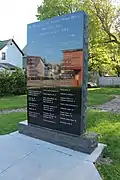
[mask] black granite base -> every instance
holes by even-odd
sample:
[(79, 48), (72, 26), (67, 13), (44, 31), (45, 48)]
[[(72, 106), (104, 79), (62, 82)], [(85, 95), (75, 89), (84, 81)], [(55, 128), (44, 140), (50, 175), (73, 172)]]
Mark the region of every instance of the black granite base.
[(27, 121), (24, 121), (19, 123), (19, 133), (21, 133), (35, 138), (58, 145), (75, 150), (81, 152), (88, 153), (86, 154), (91, 154), (95, 149), (98, 145), (98, 135), (94, 133), (86, 133), (79, 137), (80, 136), (75, 136), (67, 134), (64, 134), (60, 132), (52, 130), (45, 128), (40, 127), (31, 125), (28, 125)]

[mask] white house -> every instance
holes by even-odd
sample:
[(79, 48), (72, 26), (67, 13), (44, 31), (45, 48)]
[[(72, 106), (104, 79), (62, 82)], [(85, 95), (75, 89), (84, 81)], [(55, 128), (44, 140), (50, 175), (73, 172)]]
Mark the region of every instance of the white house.
[(42, 58), (38, 56), (39, 57), (35, 56), (28, 56), (27, 59), (27, 75), (28, 79), (31, 78), (37, 77), (36, 78), (44, 77), (45, 64), (43, 63)]
[(23, 61), (23, 57), (24, 53), (22, 51), (18, 46), (13, 39), (8, 39), (10, 40), (0, 41), (0, 64), (3, 68), (6, 67), (4, 68), (8, 67), (12, 68), (15, 67), (22, 68)]

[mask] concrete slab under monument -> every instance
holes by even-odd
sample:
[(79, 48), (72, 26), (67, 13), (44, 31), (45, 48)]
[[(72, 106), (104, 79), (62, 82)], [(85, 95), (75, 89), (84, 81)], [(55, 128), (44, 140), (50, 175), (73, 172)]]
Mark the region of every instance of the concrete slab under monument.
[(104, 144), (98, 144), (98, 146), (94, 152), (93, 150), (93, 153), (89, 155), (84, 153), (82, 153), (50, 143), (46, 142), (27, 136), (24, 135), (17, 132), (15, 132), (4, 136), (0, 136), (0, 142), (1, 146), (0, 151), (0, 180), (54, 180), (58, 179), (59, 180), (74, 180), (72, 179), (81, 180), (102, 180), (93, 162), (95, 162), (101, 153), (104, 148)]

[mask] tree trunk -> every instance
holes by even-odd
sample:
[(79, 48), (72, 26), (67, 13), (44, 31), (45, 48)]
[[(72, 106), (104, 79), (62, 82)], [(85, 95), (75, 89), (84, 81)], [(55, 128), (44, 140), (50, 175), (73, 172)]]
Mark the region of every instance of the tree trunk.
[(99, 76), (102, 77), (102, 73), (99, 69)]
[(116, 70), (117, 68), (117, 76), (120, 77), (120, 66), (117, 66)]

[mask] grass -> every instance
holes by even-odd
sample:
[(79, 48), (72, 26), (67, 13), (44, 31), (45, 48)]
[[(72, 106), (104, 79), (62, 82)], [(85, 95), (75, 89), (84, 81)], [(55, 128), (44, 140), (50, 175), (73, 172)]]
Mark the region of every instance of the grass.
[(0, 114), (0, 135), (4, 135), (5, 134), (10, 133), (17, 130), (18, 128), (18, 122), (25, 120), (26, 120), (27, 117), (25, 116), (27, 116), (25, 112), (13, 112), (15, 113), (5, 114)]
[(103, 104), (115, 98), (115, 96), (104, 94), (97, 94), (96, 92), (94, 93), (90, 93), (89, 91), (88, 96), (88, 106), (94, 106)]
[(90, 131), (95, 132), (99, 134), (99, 142), (101, 142), (107, 144), (107, 148), (105, 152), (105, 156), (109, 157), (112, 160), (112, 164), (108, 165), (109, 164), (100, 165), (100, 163), (97, 167), (101, 175), (103, 180), (120, 180), (120, 114), (116, 114), (112, 113), (90, 110), (89, 112), (88, 110), (88, 131)]
[(27, 100), (26, 95), (22, 95), (20, 96), (8, 96), (0, 98), (0, 110), (5, 109), (13, 109), (26, 107)]
[(109, 101), (115, 98), (116, 95), (120, 95), (120, 88), (91, 88), (89, 89), (88, 90), (88, 106), (92, 106), (104, 104), (104, 103)]
[(93, 92), (94, 94), (94, 92), (98, 94), (102, 94), (115, 95), (120, 95), (120, 88), (111, 88), (105, 87), (107, 88), (90, 88), (88, 91), (90, 92), (88, 93)]

